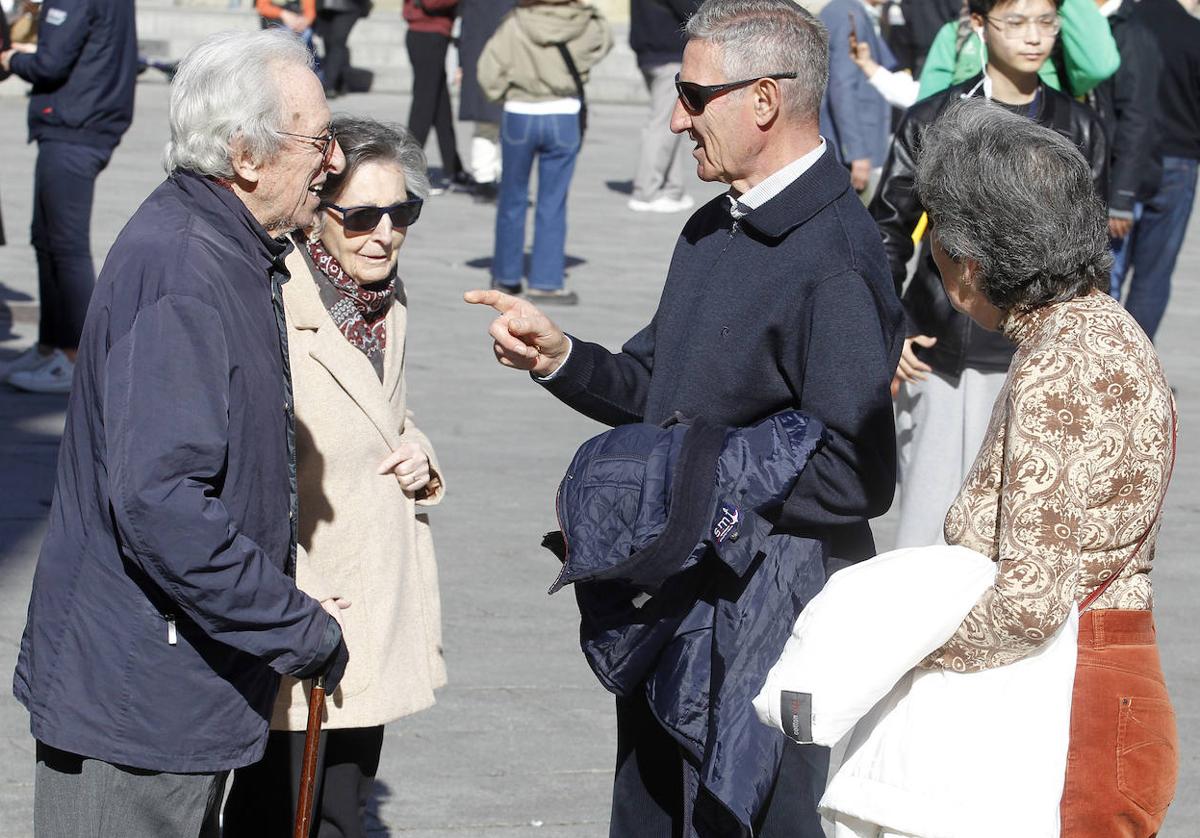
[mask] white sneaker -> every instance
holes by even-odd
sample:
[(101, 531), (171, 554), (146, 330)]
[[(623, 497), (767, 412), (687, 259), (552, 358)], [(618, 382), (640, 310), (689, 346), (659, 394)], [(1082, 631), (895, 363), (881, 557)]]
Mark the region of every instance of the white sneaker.
[(60, 350), (55, 350), (46, 362), (32, 369), (21, 370), (13, 373), (6, 379), (7, 383), (20, 390), (36, 393), (63, 394), (70, 392), (75, 364)]
[(35, 369), (51, 361), (53, 353), (44, 355), (39, 352), (38, 346), (36, 343), (20, 354), (14, 359), (0, 368), (0, 381), (7, 381), (10, 376), (17, 372)]
[(673, 213), (688, 210), (694, 207), (696, 201), (690, 195), (685, 194), (678, 198), (673, 198), (663, 195), (650, 201), (645, 201), (637, 199), (631, 199), (627, 205), (630, 210), (640, 212)]

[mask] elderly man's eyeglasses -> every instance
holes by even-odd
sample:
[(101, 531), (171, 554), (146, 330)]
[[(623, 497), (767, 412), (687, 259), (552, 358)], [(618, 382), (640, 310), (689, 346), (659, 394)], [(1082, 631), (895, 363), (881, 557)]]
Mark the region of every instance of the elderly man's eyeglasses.
[(275, 131), (279, 135), (308, 140), (314, 143), (320, 151), (322, 156), (322, 163), (327, 164), (332, 157), (334, 145), (336, 138), (331, 128), (326, 130), (326, 134), (319, 136), (307, 135), (282, 131)]
[(702, 85), (691, 82), (680, 81), (679, 74), (675, 75), (675, 85), (679, 99), (691, 115), (698, 115), (702, 113), (709, 102), (714, 98), (726, 92), (748, 86), (762, 79), (767, 78), (775, 80), (794, 79), (798, 76), (796, 72), (770, 74), (728, 83), (713, 85)]
[(369, 233), (377, 227), (384, 215), (388, 215), (393, 228), (406, 228), (418, 220), (423, 204), (423, 199), (410, 199), (403, 202), (384, 207), (372, 206), (343, 207), (330, 203), (324, 203), (321, 207), (335, 210), (340, 213), (343, 229), (348, 233)]
[(1061, 29), (1061, 21), (1058, 15), (1045, 15), (1034, 18), (1014, 15), (998, 19), (987, 17), (987, 21), (993, 24), (1002, 35), (1005, 40), (1020, 40), (1033, 27), (1037, 35), (1045, 37), (1052, 37), (1057, 35)]

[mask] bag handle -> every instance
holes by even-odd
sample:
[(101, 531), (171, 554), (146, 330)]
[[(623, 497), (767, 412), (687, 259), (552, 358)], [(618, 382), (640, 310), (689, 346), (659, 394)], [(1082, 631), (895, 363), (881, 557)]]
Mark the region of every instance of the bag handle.
[(1078, 609), (1080, 614), (1086, 611), (1095, 601), (1099, 599), (1140, 553), (1162, 511), (1168, 487), (1172, 478), (1177, 456), (1177, 417), (1175, 405), (1172, 398), (1171, 413), (1171, 433), (1172, 449), (1170, 466), (1168, 470), (1165, 484), (1154, 515), (1146, 531), (1138, 542), (1129, 556), (1115, 572), (1098, 587), (1093, 590), (1079, 605)]
[(579, 114), (579, 122), (581, 141), (587, 129), (588, 117), (588, 111), (583, 80), (565, 41), (555, 44), (575, 85), (581, 108)]

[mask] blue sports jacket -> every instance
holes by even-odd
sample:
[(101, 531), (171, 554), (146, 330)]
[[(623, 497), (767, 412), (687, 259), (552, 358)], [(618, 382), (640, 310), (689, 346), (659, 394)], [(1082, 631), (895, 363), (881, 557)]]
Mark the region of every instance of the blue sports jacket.
[(548, 536), (546, 544), (565, 560), (551, 593), (574, 582), (581, 615), (581, 645), (593, 671), (605, 688), (622, 697), (644, 688), (653, 714), (683, 749), (691, 798), (685, 807), (707, 835), (750, 836), (752, 823), (770, 791), (783, 754), (784, 736), (758, 722), (751, 703), (780, 654), (799, 611), (824, 585), (826, 549), (824, 541), (774, 532), (770, 520), (776, 516), (803, 469), (825, 439), (821, 422), (790, 409), (743, 430), (705, 424), (623, 425), (587, 441), (576, 454), (561, 485), (556, 505), (562, 532)]
[(143, 203), (116, 240), (98, 280), (83, 332), (61, 447), (49, 528), (39, 557), (14, 680), (14, 694), (29, 711), (34, 738), (56, 748), (126, 766), (173, 773), (218, 772), (254, 763), (262, 754), (280, 673), (309, 674), (337, 649), (341, 635), (332, 617), (294, 585), (296, 507), (292, 406), (280, 287), (287, 245), (270, 237), (233, 193), (195, 174), (175, 172)]
[(28, 111), (29, 139), (69, 141), (113, 150), (132, 121), (138, 61), (134, 0), (44, 0), (39, 19), (37, 53), (12, 56), (11, 72), (34, 85)]

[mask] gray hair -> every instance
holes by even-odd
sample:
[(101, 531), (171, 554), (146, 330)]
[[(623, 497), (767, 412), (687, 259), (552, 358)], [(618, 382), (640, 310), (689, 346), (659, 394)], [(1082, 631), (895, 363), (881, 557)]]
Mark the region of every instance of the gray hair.
[(345, 157), (345, 166), (338, 172), (328, 174), (321, 192), (322, 201), (337, 203), (338, 197), (362, 164), (369, 162), (385, 162), (397, 164), (403, 171), (409, 196), (424, 199), (428, 197), (431, 188), (424, 151), (408, 129), (396, 124), (383, 123), (370, 118), (341, 114), (334, 116), (332, 129)]
[(232, 143), (239, 136), (255, 159), (264, 160), (277, 153), (285, 139), (276, 132), (284, 126), (279, 69), (291, 66), (313, 69), (313, 57), (296, 36), (276, 26), (251, 33), (223, 32), (210, 36), (189, 51), (180, 64), (172, 83), (169, 107), (170, 139), (165, 148), (164, 165), (168, 172), (183, 168), (210, 177), (233, 178)]
[(978, 263), (980, 289), (992, 304), (1004, 311), (1025, 311), (1080, 296), (1095, 288), (1106, 288), (1112, 261), (1108, 243), (1105, 207), (1096, 193), (1090, 166), (1073, 143), (1056, 132), (981, 99), (967, 99), (951, 104), (937, 121), (923, 132), (915, 185), (942, 247), (954, 261), (969, 259)]
[(798, 117), (816, 120), (829, 78), (829, 41), (827, 29), (816, 17), (790, 0), (706, 0), (689, 20), (686, 26), (687, 38), (709, 42), (721, 50), (722, 65), (728, 81), (761, 77), (776, 73), (797, 72), (797, 79), (780, 81), (787, 112)]

